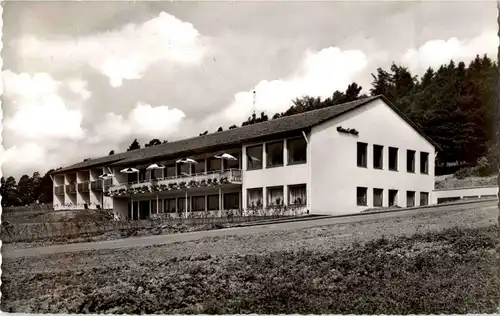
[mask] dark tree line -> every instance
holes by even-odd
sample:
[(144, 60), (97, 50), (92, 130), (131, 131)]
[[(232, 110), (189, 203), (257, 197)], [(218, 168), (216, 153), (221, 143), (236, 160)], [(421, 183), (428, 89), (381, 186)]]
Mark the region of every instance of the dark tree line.
[(11, 176), (6, 179), (2, 176), (0, 187), (0, 194), (2, 197), (1, 203), (2, 207), (27, 205), (38, 202), (41, 203), (51, 203), (53, 198), (53, 185), (52, 180), (48, 174), (54, 170), (49, 170), (42, 178), (38, 172), (35, 172), (31, 177), (26, 174), (20, 177), (19, 181), (16, 182), (15, 178)]

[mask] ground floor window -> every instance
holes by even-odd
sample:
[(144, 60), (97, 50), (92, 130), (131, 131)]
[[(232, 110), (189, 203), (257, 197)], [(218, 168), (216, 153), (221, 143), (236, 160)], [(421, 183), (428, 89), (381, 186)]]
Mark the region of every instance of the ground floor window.
[(356, 191), (357, 197), (357, 205), (360, 206), (367, 206), (367, 188), (365, 187), (357, 187), (357, 193)]
[(389, 207), (391, 207), (397, 205), (397, 195), (398, 191), (396, 190), (389, 190)]
[(290, 185), (288, 188), (288, 204), (291, 205), (306, 205), (307, 193), (306, 188), (306, 184), (302, 184), (300, 185)]
[(263, 188), (255, 188), (251, 189), (247, 189), (247, 207), (251, 208), (262, 207), (263, 203), (262, 204), (263, 196)]
[(195, 211), (205, 211), (205, 196), (196, 196), (192, 198), (192, 210)]
[(284, 200), (283, 187), (270, 187), (272, 188), (267, 188), (267, 205), (270, 206), (278, 205), (282, 205)]
[(407, 191), (407, 207), (414, 207), (415, 205), (415, 192), (413, 191)]
[(210, 211), (219, 210), (219, 195), (208, 195), (207, 198), (207, 209)]
[(240, 195), (237, 191), (236, 193), (225, 193), (224, 196), (224, 209), (228, 210), (231, 209), (238, 209), (240, 208), (239, 197), (240, 199)]
[(173, 213), (175, 213), (176, 209), (176, 199), (174, 198), (170, 198), (172, 199), (165, 199), (163, 205), (164, 203), (164, 212)]
[[(184, 197), (177, 199), (177, 210), (178, 212), (182, 212), (186, 211), (186, 198)], [(189, 201), (188, 202), (189, 204)]]
[[(161, 213), (163, 212), (162, 209), (163, 204), (161, 200), (158, 200), (158, 204), (157, 201), (156, 198), (155, 200), (151, 200), (151, 212), (152, 214)], [(158, 209), (157, 206), (157, 204), (158, 205)]]
[(382, 207), (383, 205), (383, 189), (380, 189), (377, 188), (373, 189), (373, 206), (376, 207)]
[(429, 193), (425, 192), (421, 192), (420, 195), (420, 204), (421, 206), (425, 206), (428, 205), (429, 201)]

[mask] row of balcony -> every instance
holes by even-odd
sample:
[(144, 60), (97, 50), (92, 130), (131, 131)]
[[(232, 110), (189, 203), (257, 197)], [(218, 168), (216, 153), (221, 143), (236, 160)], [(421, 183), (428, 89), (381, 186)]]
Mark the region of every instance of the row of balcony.
[(77, 191), (83, 193), (91, 191), (89, 190), (96, 191), (103, 191), (103, 187), (106, 189), (110, 187), (112, 183), (110, 179), (105, 179), (103, 185), (103, 180), (88, 181), (79, 183), (73, 183), (65, 185), (60, 185), (55, 187), (55, 195), (62, 195), (65, 193), (72, 194), (76, 194)]
[(172, 190), (184, 190), (192, 188), (211, 187), (230, 184), (242, 184), (242, 174), (241, 169), (229, 169), (227, 170), (215, 171), (189, 175), (184, 175), (173, 177), (158, 178), (128, 183), (114, 185), (109, 190), (109, 195), (114, 196), (140, 194), (151, 192), (167, 191)]

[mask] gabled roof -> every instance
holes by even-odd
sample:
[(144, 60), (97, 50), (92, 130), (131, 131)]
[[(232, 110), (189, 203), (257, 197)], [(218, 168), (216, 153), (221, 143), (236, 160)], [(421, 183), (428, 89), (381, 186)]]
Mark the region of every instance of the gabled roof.
[(170, 156), (179, 155), (184, 152), (204, 149), (222, 145), (235, 145), (261, 138), (291, 132), (307, 129), (367, 104), (377, 99), (381, 99), (392, 108), (419, 133), (435, 146), (439, 149), (438, 145), (425, 135), (405, 116), (383, 96), (379, 95), (355, 101), (302, 113), (281, 118), (224, 131), (149, 147), (132, 151), (84, 161), (53, 172), (54, 174), (100, 166), (114, 164), (132, 164)]

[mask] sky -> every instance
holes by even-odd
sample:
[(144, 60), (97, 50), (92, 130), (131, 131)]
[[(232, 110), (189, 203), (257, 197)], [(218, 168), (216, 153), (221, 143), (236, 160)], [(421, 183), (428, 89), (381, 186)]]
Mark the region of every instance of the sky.
[(356, 81), (368, 95), (372, 76), (378, 67), (387, 68), (394, 62), (405, 65), (415, 74), (422, 74), (426, 68), (438, 66), (451, 60), (468, 62), (477, 54), (488, 54), (495, 59), (498, 44), (496, 1), (439, 1), (433, 2), (377, 1), (290, 1), (268, 2), (259, 1), (203, 2), (44, 1), (13, 1), (3, 3), (2, 96), (2, 145), (0, 155), (3, 175), (17, 177), (38, 171), (43, 175), (47, 170), (106, 155), (112, 150), (123, 152), (136, 137), (142, 145), (153, 138), (172, 141), (195, 136), (205, 131), (214, 132), (221, 126), (226, 129), (233, 124), (240, 125), (253, 111), (252, 91), (256, 91), (255, 110), (269, 115), (286, 110), (294, 98), (307, 95), (324, 98)]

